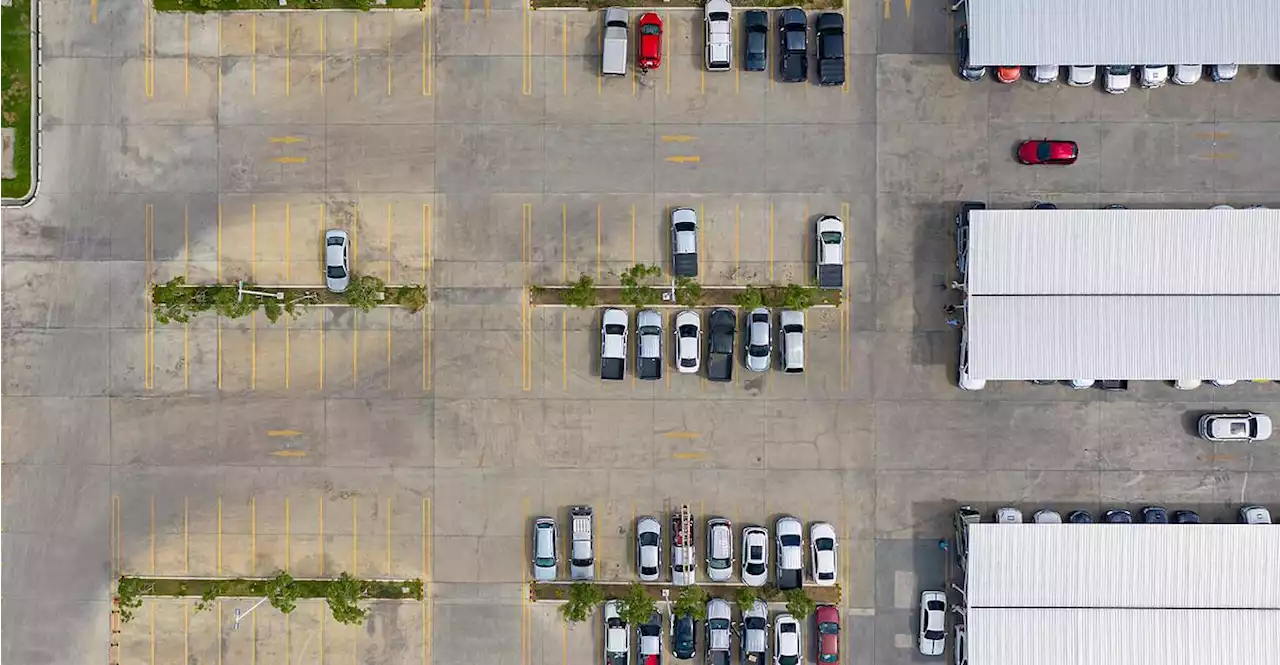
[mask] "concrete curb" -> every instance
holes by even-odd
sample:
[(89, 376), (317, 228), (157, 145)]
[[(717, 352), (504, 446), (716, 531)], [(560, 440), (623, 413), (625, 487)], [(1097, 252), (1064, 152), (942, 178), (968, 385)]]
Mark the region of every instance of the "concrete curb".
[(31, 41), (33, 104), (30, 121), (31, 143), (31, 187), (25, 196), (15, 199), (4, 199), (0, 204), (4, 208), (24, 208), (30, 205), (38, 193), (42, 173), (40, 119), (42, 115), (42, 64), (43, 60), (42, 41), (42, 17), (39, 0), (32, 0), (31, 5), (34, 20)]

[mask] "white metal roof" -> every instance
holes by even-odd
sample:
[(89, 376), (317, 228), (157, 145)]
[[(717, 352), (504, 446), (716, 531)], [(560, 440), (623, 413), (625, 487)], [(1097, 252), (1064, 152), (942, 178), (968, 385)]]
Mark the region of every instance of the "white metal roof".
[(1215, 608), (1276, 610), (1280, 618), (1280, 526), (1225, 524), (1182, 525), (1110, 524), (986, 524), (968, 526), (968, 558), (966, 599), (970, 608), (1091, 608), (1178, 609)]
[(980, 380), (1083, 379), (1113, 379), (1154, 380), (1230, 378), (1241, 379), (1280, 379), (1280, 296), (977, 296), (966, 299), (966, 319), (968, 346), (968, 377)]
[[(1139, 610), (1021, 609), (977, 609), (967, 611), (967, 661), (972, 665), (1260, 665), (1280, 663), (1280, 610)], [(1165, 584), (1177, 584), (1180, 580), (1165, 580)]]
[(1273, 0), (970, 0), (966, 1), (970, 40), (969, 64), (977, 66), (1058, 64), (1063, 65), (1221, 64), (1280, 64), (1280, 3)]
[(1057, 294), (1280, 294), (1280, 209), (1210, 210), (1019, 210), (979, 210), (970, 212), (966, 275), (967, 289), (970, 295)]

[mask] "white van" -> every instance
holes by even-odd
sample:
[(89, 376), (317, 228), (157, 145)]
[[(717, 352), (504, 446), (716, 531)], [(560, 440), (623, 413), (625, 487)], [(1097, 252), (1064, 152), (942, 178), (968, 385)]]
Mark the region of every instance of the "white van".
[(616, 7), (604, 9), (604, 27), (601, 71), (603, 75), (622, 76), (627, 75), (629, 25), (627, 10)]

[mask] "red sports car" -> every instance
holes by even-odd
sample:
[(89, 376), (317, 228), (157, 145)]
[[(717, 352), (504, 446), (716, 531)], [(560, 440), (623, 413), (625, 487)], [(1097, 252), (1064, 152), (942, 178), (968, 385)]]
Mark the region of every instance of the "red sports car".
[(642, 70), (651, 70), (660, 68), (662, 56), (662, 21), (658, 14), (649, 12), (642, 15), (638, 22), (639, 37), (637, 50), (637, 65)]
[(840, 612), (837, 607), (830, 605), (821, 605), (816, 608), (815, 617), (817, 628), (817, 659), (819, 663), (839, 663), (839, 655)]
[(1079, 155), (1078, 145), (1073, 141), (1064, 141), (1044, 139), (1025, 141), (1018, 146), (1017, 157), (1020, 163), (1028, 165), (1039, 165), (1043, 164), (1060, 165), (1067, 165), (1075, 163)]

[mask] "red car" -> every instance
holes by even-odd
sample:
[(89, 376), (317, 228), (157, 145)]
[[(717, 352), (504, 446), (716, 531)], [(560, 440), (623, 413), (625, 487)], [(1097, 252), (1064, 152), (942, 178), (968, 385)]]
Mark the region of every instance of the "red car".
[(1002, 66), (996, 68), (996, 78), (1001, 83), (1010, 84), (1020, 80), (1022, 73), (1022, 68), (1019, 66)]
[(830, 605), (821, 605), (816, 608), (815, 619), (817, 626), (817, 662), (822, 663), (839, 663), (839, 655), (840, 612), (837, 607)]
[(642, 15), (638, 22), (639, 37), (637, 51), (637, 65), (642, 70), (651, 70), (660, 68), (662, 56), (662, 22), (658, 14), (650, 12)]
[(1043, 139), (1025, 141), (1018, 146), (1017, 157), (1020, 163), (1028, 165), (1039, 165), (1043, 164), (1060, 165), (1069, 165), (1075, 163), (1079, 154), (1078, 146), (1075, 142)]

